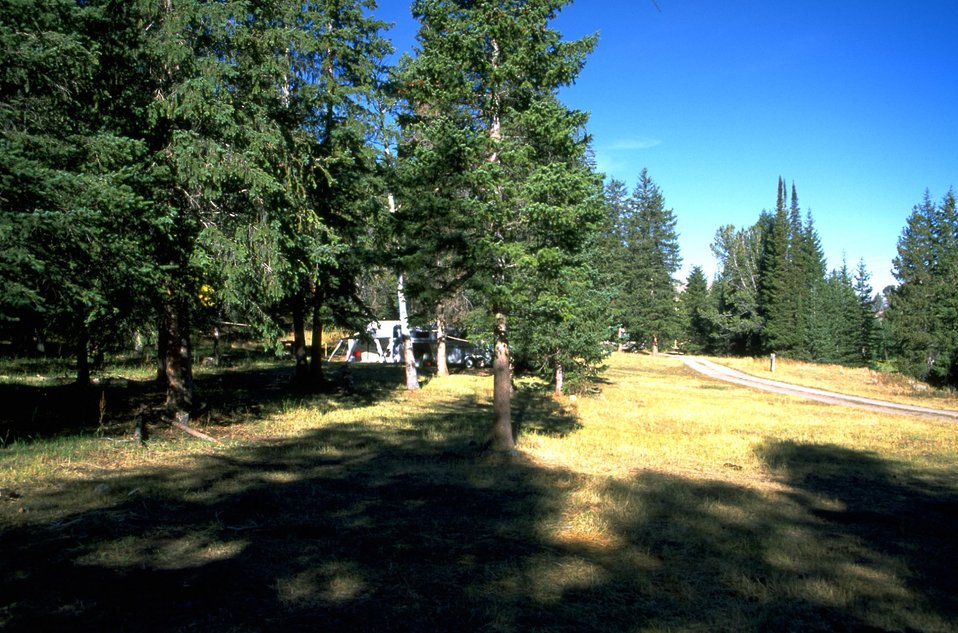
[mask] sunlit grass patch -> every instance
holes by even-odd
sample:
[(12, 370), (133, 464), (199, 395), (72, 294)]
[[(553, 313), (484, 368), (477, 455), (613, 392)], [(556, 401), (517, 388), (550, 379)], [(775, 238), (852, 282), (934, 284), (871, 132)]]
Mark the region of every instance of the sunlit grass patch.
[(76, 559), (77, 565), (96, 566), (153, 568), (162, 570), (194, 568), (202, 566), (211, 562), (233, 558), (241, 553), (248, 544), (244, 539), (223, 541), (202, 532), (193, 531), (189, 534), (182, 535), (154, 534), (150, 533), (134, 536), (127, 536), (111, 541), (94, 544), (87, 552)]

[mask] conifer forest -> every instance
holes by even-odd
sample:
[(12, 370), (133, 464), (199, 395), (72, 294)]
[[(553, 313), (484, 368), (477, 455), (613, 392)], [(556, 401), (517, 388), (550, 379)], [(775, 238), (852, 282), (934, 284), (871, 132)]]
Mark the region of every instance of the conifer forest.
[(799, 182), (769, 182), (769, 209), (755, 209), (755, 224), (736, 227), (715, 218), (713, 279), (698, 264), (681, 280), (676, 214), (648, 169), (631, 184), (604, 177), (593, 161), (587, 114), (562, 103), (559, 90), (573, 83), (599, 41), (594, 37), (568, 40), (550, 25), (564, 0), (490, 1), (416, 0), (411, 7), (418, 24), (415, 55), (394, 59), (388, 25), (377, 19), (373, 0), (294, 2), (287, 0), (34, 0), (3, 0), (0, 16), (0, 337), (5, 355), (71, 356), (79, 384), (88, 383), (104, 356), (144, 349), (155, 361), (170, 409), (187, 425), (194, 405), (194, 347), (231, 323), (277, 354), (288, 337), (292, 380), (301, 387), (322, 389), (330, 379), (320, 343), (326, 330), (360, 332), (372, 321), (402, 319), (405, 344), (414, 324), (489, 345), (495, 399), (489, 437), (497, 449), (512, 450), (510, 393), (513, 372), (543, 373), (565, 390), (586, 386), (612, 348), (718, 355), (766, 355), (825, 363), (892, 368), (939, 385), (958, 386), (958, 216), (954, 192), (919, 199), (899, 237), (894, 286), (874, 289), (863, 261), (828, 269), (814, 220), (799, 204)]

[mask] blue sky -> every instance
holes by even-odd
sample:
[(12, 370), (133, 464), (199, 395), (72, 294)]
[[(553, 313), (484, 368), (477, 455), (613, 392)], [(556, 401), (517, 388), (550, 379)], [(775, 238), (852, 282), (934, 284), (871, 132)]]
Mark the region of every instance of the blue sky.
[[(576, 84), (561, 91), (565, 104), (591, 113), (590, 127), (599, 170), (632, 186), (645, 166), (677, 217), (685, 275), (692, 264), (702, 265), (710, 277), (716, 268), (709, 247), (717, 228), (723, 224), (752, 225), (762, 210), (774, 208), (778, 176), (796, 184), (801, 208), (812, 212), (830, 267), (840, 267), (843, 255), (852, 269), (864, 258), (876, 291), (893, 282), (891, 271), (897, 240), (909, 214), (928, 189), (936, 203), (958, 182), (958, 45), (953, 32), (958, 23), (958, 1), (820, 0), (578, 0), (564, 9), (553, 25), (569, 39), (598, 32), (600, 41)], [(397, 25), (389, 32), (399, 52), (411, 52), (416, 28), (406, 0), (381, 0), (377, 16)]]

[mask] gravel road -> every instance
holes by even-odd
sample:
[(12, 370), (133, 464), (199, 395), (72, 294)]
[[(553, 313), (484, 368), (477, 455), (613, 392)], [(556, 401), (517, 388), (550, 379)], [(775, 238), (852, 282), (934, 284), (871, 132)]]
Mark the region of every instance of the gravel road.
[(682, 362), (693, 370), (711, 378), (766, 391), (800, 397), (830, 404), (854, 407), (888, 413), (937, 418), (958, 421), (958, 411), (952, 411), (895, 403), (833, 392), (756, 377), (718, 364), (700, 357), (681, 357)]

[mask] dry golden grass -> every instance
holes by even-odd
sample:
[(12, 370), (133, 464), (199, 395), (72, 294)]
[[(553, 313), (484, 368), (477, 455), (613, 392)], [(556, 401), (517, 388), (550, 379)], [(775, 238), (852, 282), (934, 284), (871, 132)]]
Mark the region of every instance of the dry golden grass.
[[(104, 629), (129, 616), (141, 591), (154, 596), (157, 631), (204, 628), (308, 630), (320, 620), (328, 630), (768, 631), (793, 630), (958, 631), (958, 596), (951, 566), (958, 553), (952, 527), (958, 515), (958, 434), (952, 423), (872, 413), (751, 390), (702, 378), (673, 358), (615, 354), (597, 396), (554, 399), (535, 381), (521, 383), (513, 406), (521, 458), (488, 457), (480, 449), (490, 417), (491, 377), (468, 373), (429, 382), (419, 394), (402, 391), (400, 376), (380, 368), (357, 369), (358, 397), (291, 397), (238, 424), (205, 429), (226, 441), (218, 446), (180, 437), (159, 437), (145, 447), (93, 437), (17, 443), (0, 451), (0, 488), (14, 488), (21, 496), (0, 502), (0, 523), (9, 547), (0, 557), (0, 594), (20, 596), (0, 612), (0, 624), (19, 628), (82, 621)], [(202, 610), (183, 611), (194, 586), (206, 593)]]
[[(591, 474), (620, 477), (638, 469), (651, 469), (719, 478), (762, 477), (766, 470), (755, 449), (770, 439), (844, 446), (852, 450), (873, 451), (894, 459), (913, 461), (933, 457), (938, 450), (952, 457), (958, 444), (958, 434), (948, 432), (954, 425), (899, 416), (889, 416), (743, 388), (698, 376), (675, 358), (638, 355), (614, 355), (603, 378), (614, 385), (596, 397), (581, 399), (568, 405), (576, 408), (583, 428), (569, 437), (525, 437), (524, 446), (543, 463), (553, 463)], [(838, 384), (820, 380), (814, 386), (838, 390)], [(882, 392), (873, 389), (869, 396), (878, 397)]]

